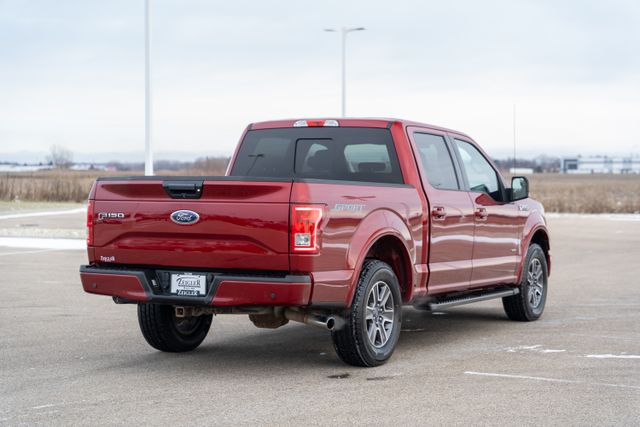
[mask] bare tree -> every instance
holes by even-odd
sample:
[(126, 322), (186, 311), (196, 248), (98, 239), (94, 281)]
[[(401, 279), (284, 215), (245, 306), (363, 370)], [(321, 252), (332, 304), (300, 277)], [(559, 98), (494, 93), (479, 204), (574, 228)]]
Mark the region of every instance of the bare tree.
[(64, 169), (68, 169), (72, 165), (73, 161), (73, 153), (66, 148), (60, 145), (52, 145), (50, 148), (50, 153), (47, 157), (47, 161), (56, 168)]

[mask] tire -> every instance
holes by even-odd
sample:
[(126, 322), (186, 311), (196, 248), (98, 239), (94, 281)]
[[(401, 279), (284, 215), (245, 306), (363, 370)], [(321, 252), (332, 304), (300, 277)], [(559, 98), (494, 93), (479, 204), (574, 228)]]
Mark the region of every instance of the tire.
[(351, 307), (345, 314), (345, 324), (342, 328), (332, 331), (332, 337), (335, 350), (340, 359), (349, 365), (364, 367), (372, 367), (384, 364), (391, 356), (396, 346), (401, 331), (402, 303), (399, 282), (391, 267), (382, 261), (374, 260), (365, 260)]
[(538, 319), (543, 313), (546, 301), (548, 285), (548, 272), (546, 259), (543, 249), (537, 244), (531, 244), (528, 249), (523, 268), (522, 277), (519, 286), (520, 292), (516, 295), (506, 297), (502, 299), (504, 309), (509, 319), (516, 321), (533, 321)]
[(193, 350), (198, 347), (205, 338), (210, 328), (212, 320), (212, 315), (206, 315), (184, 318), (180, 319), (175, 317), (175, 308), (169, 305), (149, 304), (138, 304), (138, 318), (141, 331), (148, 344), (158, 350), (166, 352), (185, 352)]

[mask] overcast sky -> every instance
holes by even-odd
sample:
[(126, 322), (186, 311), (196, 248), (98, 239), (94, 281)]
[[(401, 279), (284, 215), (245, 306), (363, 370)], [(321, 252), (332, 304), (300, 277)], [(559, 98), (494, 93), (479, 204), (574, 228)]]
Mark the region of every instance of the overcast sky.
[[(367, 31), (348, 34), (348, 116), (399, 117), (445, 126), (468, 133), (497, 158), (512, 154), (512, 108), (516, 103), (518, 152), (524, 155), (623, 154), (640, 153), (640, 0), (427, 1), (198, 1), (152, 0), (154, 144), (158, 152), (182, 152), (192, 155), (230, 154), (243, 128), (250, 122), (280, 118), (307, 117), (336, 117), (340, 112), (340, 35), (321, 31), (326, 27), (363, 26)], [(144, 143), (144, 0), (59, 0), (0, 0), (0, 157), (22, 150), (44, 153), (51, 144), (62, 144), (77, 153), (132, 152), (141, 160)]]

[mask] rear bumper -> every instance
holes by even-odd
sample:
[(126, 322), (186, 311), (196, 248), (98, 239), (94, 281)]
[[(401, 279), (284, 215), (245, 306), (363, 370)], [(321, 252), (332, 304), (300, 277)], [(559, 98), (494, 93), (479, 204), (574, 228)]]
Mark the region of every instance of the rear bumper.
[(227, 307), (252, 305), (275, 306), (307, 306), (310, 301), (312, 283), (310, 275), (287, 275), (279, 276), (237, 275), (225, 273), (205, 272), (210, 276), (207, 295), (200, 297), (186, 297), (167, 294), (156, 279), (155, 270), (141, 269), (102, 268), (85, 265), (80, 267), (81, 282), (85, 291), (94, 294), (108, 295), (132, 302), (142, 302), (178, 305), (197, 305)]

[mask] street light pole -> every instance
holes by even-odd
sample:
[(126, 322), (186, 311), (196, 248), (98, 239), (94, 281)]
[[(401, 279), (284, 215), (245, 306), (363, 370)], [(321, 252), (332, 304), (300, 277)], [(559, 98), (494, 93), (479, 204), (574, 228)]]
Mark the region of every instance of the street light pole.
[(347, 33), (344, 27), (341, 27), (341, 40), (342, 42), (341, 47), (342, 51), (341, 58), (342, 62), (341, 77), (341, 116), (344, 117), (346, 116), (346, 37)]
[(154, 174), (153, 167), (152, 142), (152, 131), (151, 126), (152, 112), (152, 108), (151, 104), (152, 100), (151, 89), (151, 71), (150, 50), (151, 46), (150, 39), (150, 4), (151, 0), (145, 0), (145, 175), (150, 176)]
[[(341, 96), (341, 113), (342, 117), (346, 117), (346, 37), (348, 33), (355, 31), (362, 31), (366, 29), (364, 27), (348, 28), (343, 27), (340, 29), (341, 35), (341, 46), (342, 50), (341, 54), (342, 58), (341, 71), (341, 87), (342, 91)], [(338, 32), (334, 29), (326, 29), (323, 31), (330, 32)]]
[(514, 102), (513, 107), (513, 166), (514, 170), (513, 174), (517, 174), (516, 169), (517, 169), (516, 154), (516, 105)]

